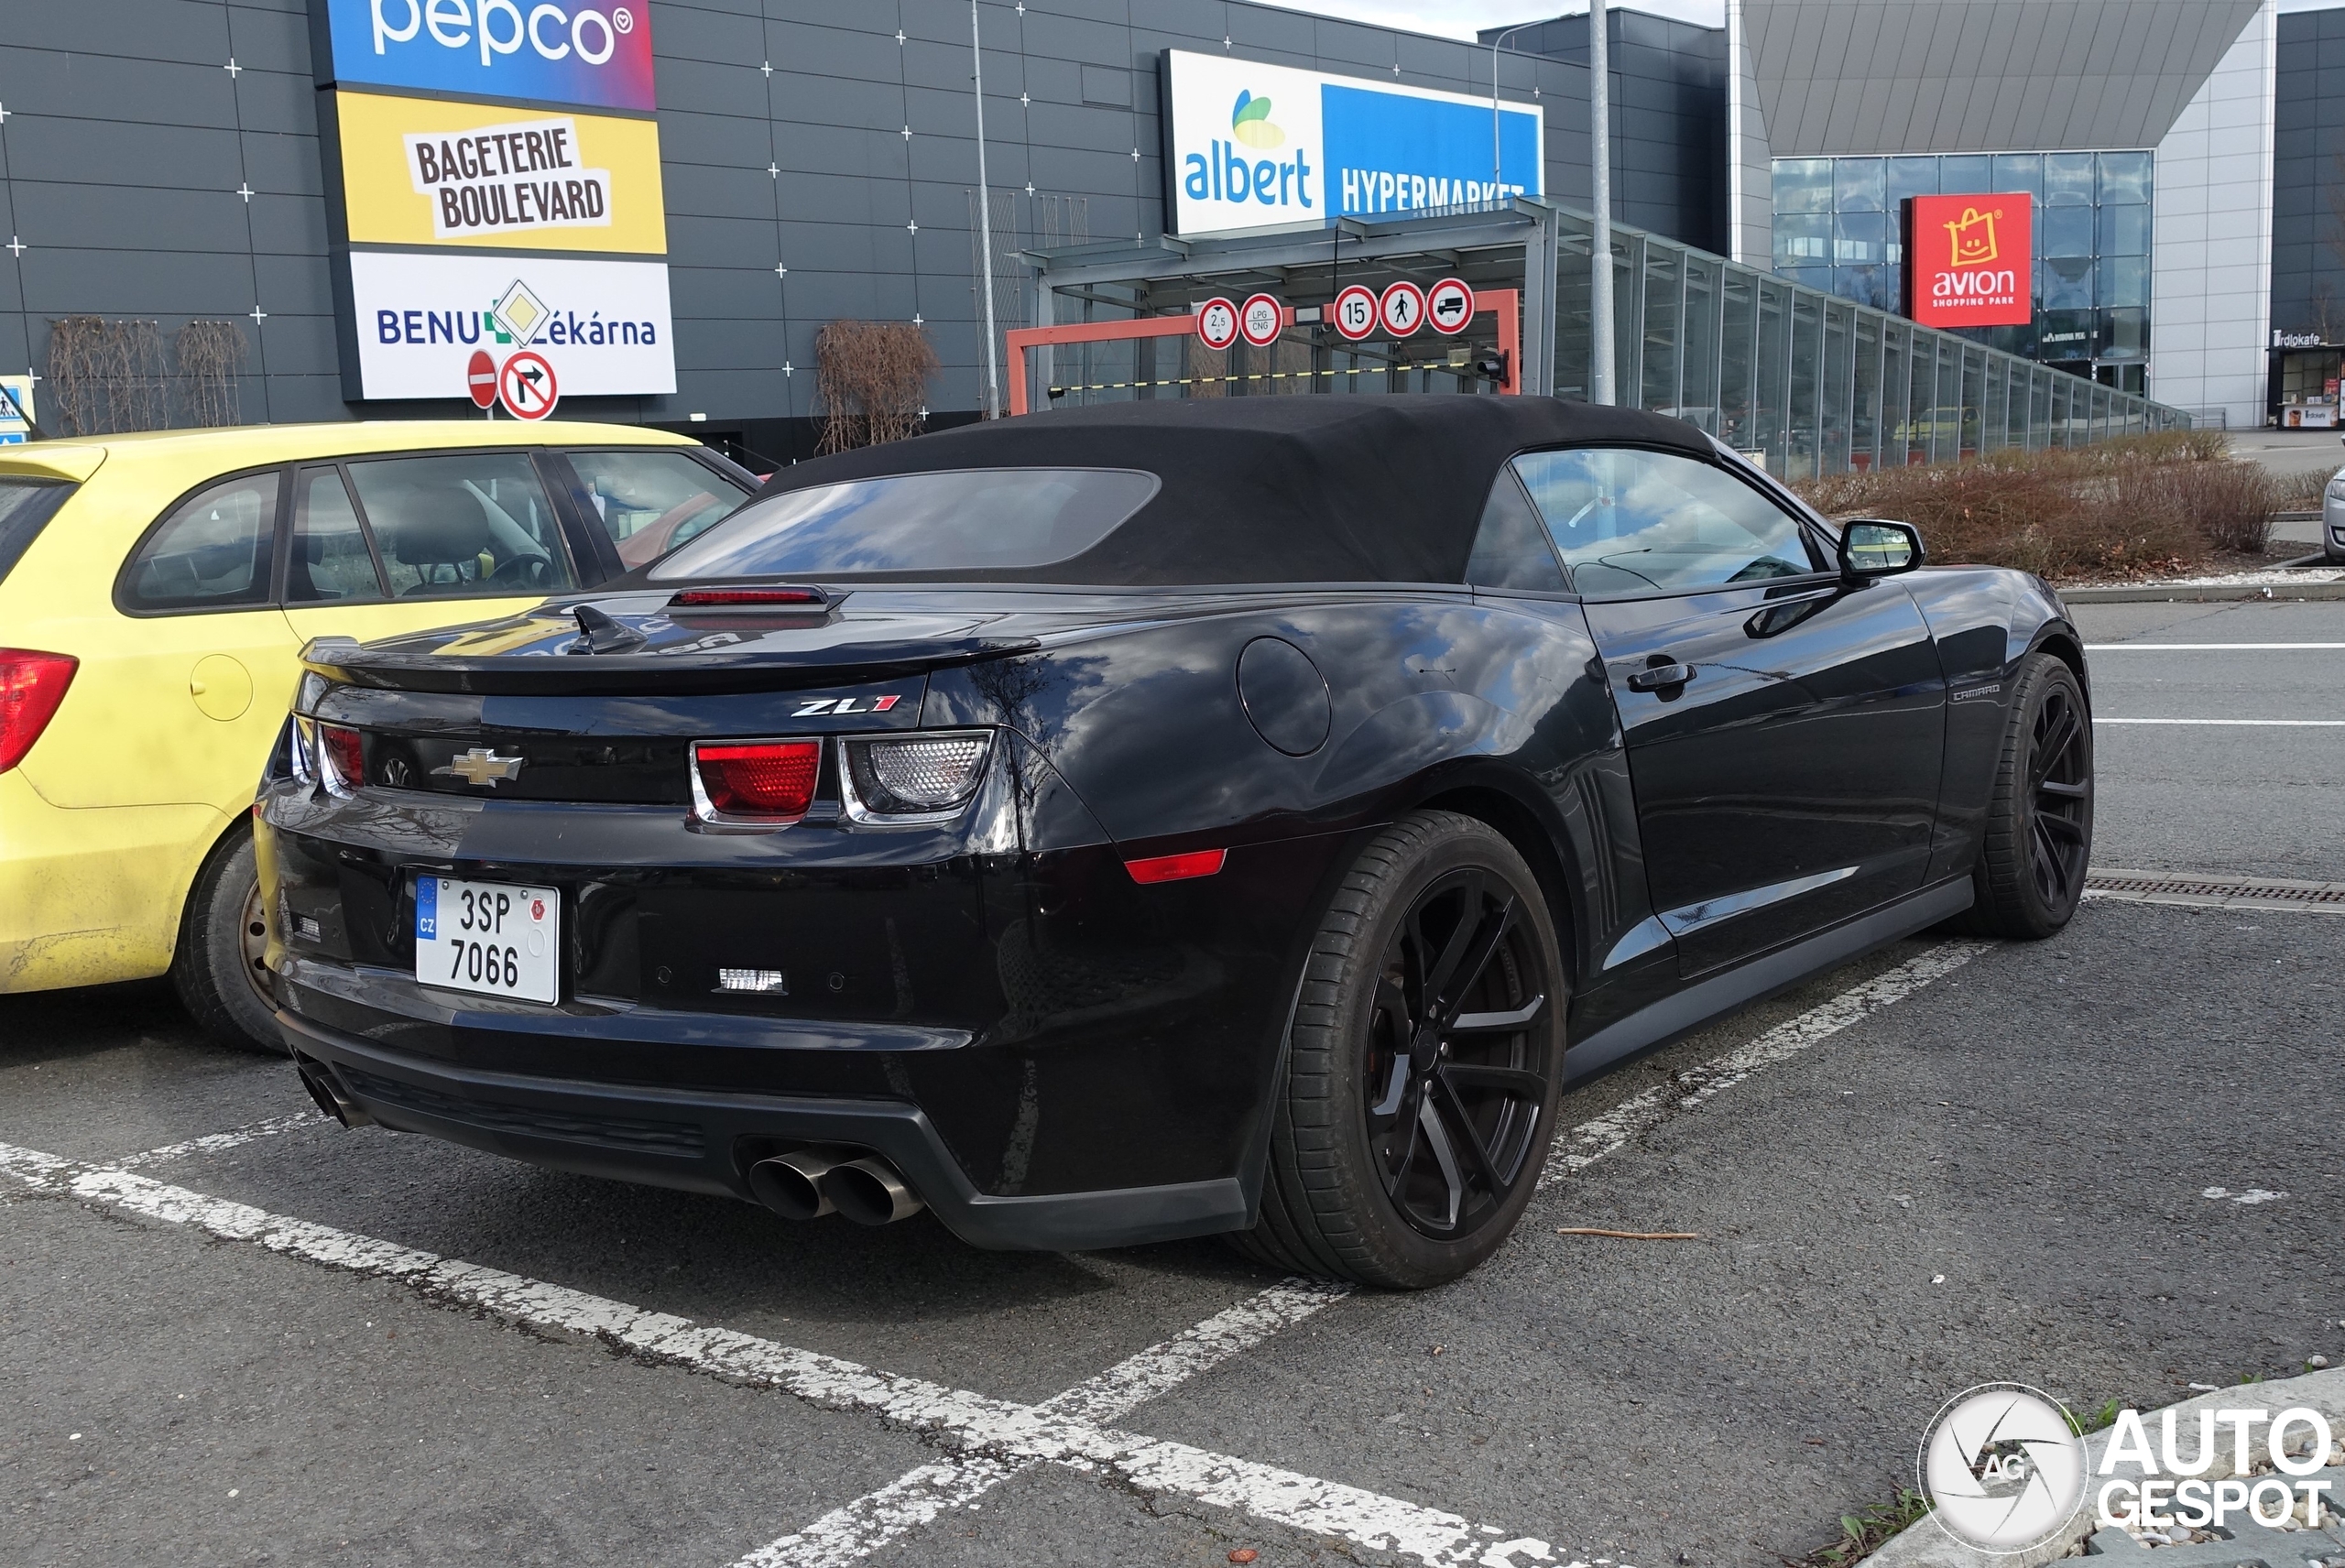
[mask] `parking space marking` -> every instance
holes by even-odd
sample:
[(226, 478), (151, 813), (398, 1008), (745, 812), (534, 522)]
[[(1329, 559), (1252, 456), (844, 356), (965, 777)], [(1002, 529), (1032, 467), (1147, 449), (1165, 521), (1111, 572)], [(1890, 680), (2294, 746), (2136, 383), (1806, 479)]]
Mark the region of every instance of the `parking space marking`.
[(2345, 719), (2263, 719), (2114, 717), (2094, 715), (2094, 725), (2177, 725), (2240, 727), (2345, 727)]
[(1559, 1134), (1538, 1183), (1543, 1191), (1587, 1168), (1680, 1112), (1693, 1109), (1764, 1068), (1783, 1062), (1955, 971), (1993, 944), (1956, 941), (1921, 953), (1766, 1031), (1746, 1046), (1686, 1071), (1625, 1101), (1608, 1113)]
[(2279, 651), (2345, 649), (2345, 642), (2329, 641), (2301, 641), (2297, 642), (2179, 643), (2123, 642), (2086, 645), (2086, 651), (2093, 653), (2121, 651)]
[(267, 1138), (302, 1129), (333, 1125), (318, 1111), (310, 1110), (262, 1120), (235, 1128), (128, 1155), (114, 1162), (118, 1169), (137, 1169), (198, 1155), (222, 1152)]
[[(1347, 1285), (1296, 1279), (1273, 1287), (1044, 1401), (1037, 1409), (1095, 1422), (1110, 1422), (1198, 1374), (1253, 1346), (1351, 1293)], [(971, 1504), (995, 1486), (1031, 1467), (983, 1454), (963, 1454), (922, 1466), (740, 1559), (734, 1568), (845, 1568), (944, 1512)]]
[[(354, 1273), (398, 1279), (432, 1299), (485, 1312), (516, 1325), (591, 1336), (616, 1349), (744, 1384), (770, 1388), (825, 1409), (871, 1415), (1009, 1465), (1051, 1460), (1146, 1491), (1180, 1495), (1303, 1530), (1414, 1557), (1431, 1568), (1506, 1568), (1516, 1560), (1550, 1563), (1552, 1548), (1436, 1508), (1184, 1444), (1128, 1433), (1049, 1405), (1029, 1406), (877, 1369), (754, 1336), (169, 1185), (119, 1168), (98, 1167), (0, 1143), (0, 1171), (80, 1201), (176, 1224)], [(1096, 1398), (1109, 1409), (1209, 1355), (1217, 1331), (1191, 1345), (1170, 1341), (1110, 1373)], [(1243, 1348), (1244, 1330), (1220, 1336)]]

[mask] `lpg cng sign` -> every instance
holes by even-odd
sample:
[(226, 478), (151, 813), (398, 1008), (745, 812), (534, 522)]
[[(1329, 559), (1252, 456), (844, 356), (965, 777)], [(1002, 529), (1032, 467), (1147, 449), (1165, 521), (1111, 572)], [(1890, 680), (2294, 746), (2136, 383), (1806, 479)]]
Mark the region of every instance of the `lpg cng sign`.
[(2026, 192), (1912, 197), (1904, 200), (1902, 219), (1904, 248), (1903, 313), (1919, 323), (1938, 328), (2027, 324), (2033, 318), (2033, 197)]

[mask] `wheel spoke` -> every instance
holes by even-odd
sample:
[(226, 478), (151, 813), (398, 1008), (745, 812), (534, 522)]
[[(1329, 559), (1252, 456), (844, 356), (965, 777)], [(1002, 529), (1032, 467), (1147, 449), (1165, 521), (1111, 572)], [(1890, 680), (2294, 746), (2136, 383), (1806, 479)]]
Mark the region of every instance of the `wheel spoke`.
[(2070, 879), (2065, 855), (2045, 830), (2045, 818), (2037, 817), (2033, 835), (2039, 882), (2046, 895), (2065, 898)]
[(2082, 825), (2066, 817), (2050, 812), (2040, 812), (2035, 819), (2037, 827), (2051, 839), (2060, 840), (2071, 844), (2080, 845), (2086, 841)]
[(1425, 1145), (1432, 1152), (1445, 1186), (1446, 1212), (1437, 1223), (1443, 1229), (1455, 1228), (1461, 1214), (1465, 1194), (1464, 1181), (1448, 1136), (1428, 1096), (1419, 1099), (1418, 1120)]
[(1428, 1012), (1445, 1027), (1453, 1024), (1466, 996), (1469, 995), (1492, 959), (1512, 922), (1515, 904), (1511, 897), (1501, 903), (1494, 914), (1476, 920), (1470, 944), (1439, 990), (1438, 1000), (1428, 1000)]
[(1532, 1024), (1544, 1009), (1546, 998), (1543, 993), (1521, 1007), (1507, 1011), (1460, 1014), (1440, 1031), (1445, 1036), (1514, 1033)]
[[(1440, 1006), (1438, 999), (1449, 992), (1451, 979), (1475, 940), (1481, 923), (1479, 917), (1483, 882), (1479, 871), (1468, 871), (1459, 885), (1461, 910), (1457, 920), (1438, 957), (1424, 966), (1420, 1004), (1423, 1016), (1436, 1016)], [(1419, 920), (1420, 949), (1423, 945), (1422, 924)]]
[(1511, 1182), (1500, 1171), (1444, 1069), (1437, 1069), (1433, 1076), (1429, 1103), (1437, 1109), (1439, 1119), (1451, 1132), (1475, 1171), (1495, 1198), (1504, 1201)]
[(2055, 765), (2062, 759), (2078, 735), (2080, 724), (2074, 709), (2063, 703), (2057, 709), (2048, 712), (2045, 729), (2038, 736), (2031, 766), (2032, 782), (2040, 785)]
[(1513, 1099), (1537, 1103), (1544, 1099), (1546, 1081), (1541, 1074), (1522, 1069), (1450, 1062), (1438, 1070), (1452, 1090), (1470, 1089), (1497, 1091)]
[(2083, 783), (2070, 783), (2046, 779), (2038, 782), (2035, 787), (2038, 792), (2063, 800), (2081, 800), (2087, 797), (2090, 786)]
[(1369, 1108), (1369, 1116), (1376, 1117), (1391, 1116), (1399, 1110), (1409, 1082), (1412, 1059), (1409, 1053), (1402, 1052), (1395, 1055), (1386, 1092), (1382, 1099)]

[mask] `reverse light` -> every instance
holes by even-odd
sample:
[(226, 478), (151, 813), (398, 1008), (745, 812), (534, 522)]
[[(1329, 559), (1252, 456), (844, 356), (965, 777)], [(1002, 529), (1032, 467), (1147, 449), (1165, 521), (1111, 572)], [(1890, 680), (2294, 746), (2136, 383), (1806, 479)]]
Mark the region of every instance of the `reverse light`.
[(1136, 882), (1148, 885), (1213, 876), (1224, 867), (1227, 849), (1213, 849), (1170, 855), (1125, 861), (1127, 869)]
[(766, 826), (782, 825), (803, 817), (811, 803), (820, 773), (821, 741), (806, 740), (736, 743), (694, 743), (691, 768), (697, 814), (704, 820)]
[(340, 724), (320, 724), (317, 729), (324, 780), (331, 790), (345, 794), (361, 787), (365, 781), (365, 760), (362, 736), (357, 730)]
[(0, 774), (14, 768), (39, 738), (60, 705), (79, 665), (71, 656), (0, 648)]
[(843, 741), (842, 795), (851, 821), (903, 824), (942, 821), (956, 813), (975, 793), (983, 778), (983, 765), (989, 749), (990, 733), (930, 733), (894, 737), (848, 738)]

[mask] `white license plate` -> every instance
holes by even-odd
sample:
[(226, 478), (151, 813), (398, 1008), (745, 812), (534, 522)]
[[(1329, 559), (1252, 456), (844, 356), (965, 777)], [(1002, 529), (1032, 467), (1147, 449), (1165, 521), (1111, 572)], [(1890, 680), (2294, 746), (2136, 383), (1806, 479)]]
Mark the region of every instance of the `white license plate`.
[(506, 884), (477, 882), (420, 875), (416, 883), (416, 977), (423, 985), (552, 1004), (559, 1000), (559, 955), (560, 898), (554, 889)]

